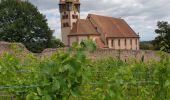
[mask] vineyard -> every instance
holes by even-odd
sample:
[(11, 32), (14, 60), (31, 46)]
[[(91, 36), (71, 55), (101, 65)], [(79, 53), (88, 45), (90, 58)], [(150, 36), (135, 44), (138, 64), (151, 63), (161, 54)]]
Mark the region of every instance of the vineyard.
[(160, 61), (155, 61), (151, 60), (150, 62), (146, 63), (142, 61), (137, 61), (134, 59), (124, 62), (118, 59), (109, 58), (105, 59), (97, 60), (91, 60), (86, 57), (86, 52), (94, 52), (92, 46), (84, 47), (76, 46), (66, 52), (58, 51), (53, 56), (46, 58), (40, 59), (31, 54), (21, 55), (19, 50), (15, 49), (10, 53), (6, 53), (0, 57), (0, 100), (170, 100), (170, 57), (165, 53), (160, 53), (161, 57), (162, 57)]

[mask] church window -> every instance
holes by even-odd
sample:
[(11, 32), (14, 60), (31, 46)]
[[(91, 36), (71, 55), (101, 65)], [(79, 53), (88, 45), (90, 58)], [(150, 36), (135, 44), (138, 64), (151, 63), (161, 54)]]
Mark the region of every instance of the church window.
[(74, 19), (74, 15), (72, 15), (73, 20)]
[(71, 11), (72, 9), (72, 4), (71, 3), (67, 3), (66, 6), (67, 11)]
[(69, 24), (67, 23), (63, 23), (63, 27), (69, 27)]
[(68, 15), (65, 15), (66, 19), (68, 19)]
[(130, 43), (132, 46), (132, 40), (131, 38)]
[(68, 15), (64, 15), (63, 14), (62, 19), (68, 19)]
[(72, 15), (73, 20), (74, 19), (78, 19), (78, 15)]
[(97, 27), (94, 28), (97, 30)]
[(118, 46), (120, 46), (120, 39), (118, 39)]
[(112, 40), (112, 47), (114, 47), (114, 40)]
[(64, 23), (67, 25), (64, 26), (69, 27), (69, 24), (68, 23)]
[(109, 40), (107, 40), (107, 45), (109, 45)]
[(64, 10), (63, 9), (63, 5), (60, 4), (59, 7), (60, 11)]
[(76, 15), (76, 19), (78, 19), (78, 15)]

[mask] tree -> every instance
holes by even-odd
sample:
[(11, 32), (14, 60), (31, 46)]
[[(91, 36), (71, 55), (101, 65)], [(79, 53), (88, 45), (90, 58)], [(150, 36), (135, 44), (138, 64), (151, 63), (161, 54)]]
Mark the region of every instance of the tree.
[(28, 1), (14, 0), (2, 0), (0, 4), (0, 41), (15, 42), (20, 42), (24, 44), (28, 49), (29, 50), (33, 52), (40, 52), (46, 48), (48, 48), (51, 46), (52, 32), (48, 26), (46, 18), (40, 13), (36, 7), (29, 2)]
[(158, 35), (153, 42), (153, 45), (158, 49), (160, 49), (164, 51), (169, 52), (170, 50), (170, 24), (167, 23), (169, 22), (163, 21), (158, 21), (157, 26), (158, 27), (155, 31), (156, 35), (157, 33)]
[(60, 39), (57, 39), (53, 36), (51, 40), (49, 48), (57, 48), (64, 47), (65, 46), (63, 42), (62, 43)]
[(155, 49), (152, 43), (152, 41), (144, 41), (140, 42), (140, 49), (143, 50), (154, 50)]

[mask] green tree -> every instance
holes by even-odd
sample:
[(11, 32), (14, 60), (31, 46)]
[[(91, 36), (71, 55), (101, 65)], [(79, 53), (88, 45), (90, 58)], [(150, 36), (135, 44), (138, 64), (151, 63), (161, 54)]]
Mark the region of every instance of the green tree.
[(0, 41), (15, 42), (20, 42), (24, 44), (30, 51), (35, 52), (40, 52), (46, 48), (48, 48), (51, 46), (52, 32), (48, 26), (47, 21), (44, 15), (41, 14), (36, 7), (29, 2), (28, 1), (14, 0), (2, 0), (0, 4)]
[(49, 48), (57, 48), (64, 47), (65, 46), (63, 42), (62, 43), (60, 39), (57, 39), (53, 36), (50, 43)]
[(144, 41), (140, 42), (140, 49), (145, 50), (155, 50), (154, 45), (153, 47), (152, 41)]
[(156, 34), (158, 35), (153, 42), (153, 45), (158, 49), (162, 49), (164, 51), (169, 52), (170, 48), (170, 24), (168, 22), (164, 21), (158, 21), (157, 26), (158, 27), (155, 31)]

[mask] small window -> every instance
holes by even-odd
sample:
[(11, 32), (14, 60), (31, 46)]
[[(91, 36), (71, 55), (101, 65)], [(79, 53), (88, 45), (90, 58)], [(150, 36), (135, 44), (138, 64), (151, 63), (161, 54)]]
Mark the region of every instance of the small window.
[(68, 19), (68, 15), (64, 15), (63, 14), (62, 19)]
[(66, 27), (69, 27), (69, 25), (70, 24), (66, 23)]
[(72, 15), (73, 20), (74, 19), (74, 15)]
[(114, 45), (114, 40), (112, 40), (112, 48)]
[(67, 23), (63, 23), (63, 27), (69, 27), (69, 24)]
[(131, 38), (130, 43), (132, 46), (132, 40)]
[(68, 19), (68, 15), (65, 15), (65, 18)]
[(109, 45), (109, 40), (107, 40), (107, 45)]
[(78, 15), (76, 15), (76, 19), (78, 19)]
[(97, 27), (94, 28), (97, 30)]
[(72, 15), (73, 20), (74, 19), (78, 19), (78, 15)]
[(138, 44), (138, 40), (136, 38), (136, 46)]
[(118, 46), (120, 46), (120, 38), (118, 41)]
[(127, 44), (127, 40), (125, 38), (125, 47)]

